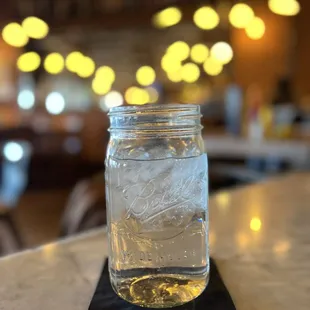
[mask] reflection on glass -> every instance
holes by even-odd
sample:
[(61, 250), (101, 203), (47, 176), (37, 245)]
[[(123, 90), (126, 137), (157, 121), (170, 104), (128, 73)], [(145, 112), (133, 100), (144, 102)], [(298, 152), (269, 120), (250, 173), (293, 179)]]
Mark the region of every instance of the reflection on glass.
[(262, 223), (260, 219), (261, 218), (255, 217), (254, 216), (251, 220), (250, 225), (251, 230), (257, 232), (261, 230)]

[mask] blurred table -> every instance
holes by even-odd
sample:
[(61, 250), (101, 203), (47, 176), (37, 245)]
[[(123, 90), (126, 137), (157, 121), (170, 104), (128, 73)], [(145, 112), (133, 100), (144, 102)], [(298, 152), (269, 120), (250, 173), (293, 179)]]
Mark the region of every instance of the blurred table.
[[(226, 284), (236, 304), (237, 310), (289, 310), (293, 309), (308, 310), (310, 302), (310, 264), (309, 260), (310, 250), (310, 227), (309, 223), (310, 213), (309, 203), (310, 191), (310, 173), (291, 175), (229, 192), (222, 192), (211, 198), (210, 205), (210, 243), (212, 255), (215, 259)], [(0, 287), (0, 309), (28, 309), (30, 304), (32, 310), (42, 309), (49, 310), (60, 309), (73, 310), (83, 310), (87, 308), (99, 276), (103, 261), (108, 252), (107, 235), (104, 229), (93, 231), (75, 238), (47, 245), (41, 248), (0, 259), (0, 276), (6, 283)]]
[(232, 137), (228, 135), (205, 135), (204, 138), (205, 146), (209, 157), (213, 157), (235, 159), (246, 158), (251, 156), (256, 157), (268, 157), (272, 156), (288, 162), (294, 167), (299, 168), (310, 167), (310, 141), (294, 140), (272, 140), (252, 141), (248, 139), (240, 137)]

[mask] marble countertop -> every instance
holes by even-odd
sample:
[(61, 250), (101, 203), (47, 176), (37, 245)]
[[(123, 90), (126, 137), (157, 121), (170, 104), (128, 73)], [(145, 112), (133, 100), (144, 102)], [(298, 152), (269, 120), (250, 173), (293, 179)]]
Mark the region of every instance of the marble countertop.
[[(310, 173), (290, 175), (229, 192), (222, 192), (210, 198), (210, 240), (211, 252), (217, 263), (224, 280), (234, 300), (238, 310), (309, 310), (310, 303)], [(105, 230), (100, 229), (70, 239), (47, 245), (37, 249), (2, 258), (0, 262), (0, 309), (13, 310), (17, 309), (48, 310), (62, 309), (71, 310), (86, 310), (97, 282), (104, 258), (107, 254), (107, 238)]]

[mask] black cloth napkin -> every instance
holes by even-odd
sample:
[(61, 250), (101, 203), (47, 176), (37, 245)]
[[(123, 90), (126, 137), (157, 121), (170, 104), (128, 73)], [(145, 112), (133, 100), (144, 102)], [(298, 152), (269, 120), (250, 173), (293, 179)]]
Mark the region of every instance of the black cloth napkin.
[[(195, 300), (184, 305), (169, 309), (182, 310), (236, 310), (230, 294), (225, 286), (216, 266), (212, 258), (210, 261), (210, 280), (208, 285), (204, 292)], [(119, 297), (113, 290), (110, 283), (108, 269), (108, 264), (106, 259), (104, 267), (95, 292), (91, 301), (89, 308), (89, 310), (137, 310), (148, 309), (130, 304)]]

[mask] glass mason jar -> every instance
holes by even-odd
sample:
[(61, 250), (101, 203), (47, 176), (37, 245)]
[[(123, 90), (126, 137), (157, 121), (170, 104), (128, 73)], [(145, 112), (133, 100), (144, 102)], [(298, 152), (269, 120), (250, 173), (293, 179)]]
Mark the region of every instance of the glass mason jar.
[(107, 152), (106, 165), (106, 188), (110, 252), (109, 263), (111, 284), (118, 295), (131, 303), (146, 307), (160, 308), (177, 306), (192, 300), (202, 293), (207, 284), (209, 276), (208, 227), (208, 169), (207, 156), (204, 152), (204, 143), (201, 135), (200, 108), (195, 105), (147, 105), (140, 107), (119, 107), (110, 109), (110, 139)]

